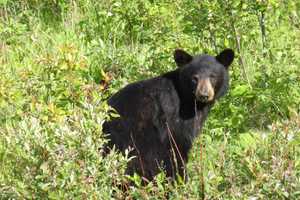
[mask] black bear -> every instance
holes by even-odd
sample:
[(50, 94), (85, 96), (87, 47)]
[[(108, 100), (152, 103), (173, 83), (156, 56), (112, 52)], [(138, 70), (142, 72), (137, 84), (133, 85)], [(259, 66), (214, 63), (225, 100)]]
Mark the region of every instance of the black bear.
[(159, 172), (164, 171), (167, 177), (175, 178), (177, 174), (186, 179), (186, 173), (185, 166), (188, 160), (188, 154), (194, 139), (199, 133), (208, 114), (216, 99), (224, 95), (228, 89), (229, 81), (228, 69), (234, 58), (234, 52), (230, 49), (225, 49), (218, 56), (202, 55), (192, 56), (182, 50), (177, 49), (174, 53), (174, 58), (177, 65), (177, 69), (154, 78), (133, 83), (128, 85), (119, 91), (108, 100), (108, 104), (112, 107), (119, 113), (120, 117), (111, 119), (103, 124), (103, 131), (109, 140), (105, 150), (109, 151), (114, 145), (121, 153), (130, 148), (130, 156), (134, 157), (128, 164), (126, 173), (130, 175), (137, 173), (145, 180), (151, 181)]

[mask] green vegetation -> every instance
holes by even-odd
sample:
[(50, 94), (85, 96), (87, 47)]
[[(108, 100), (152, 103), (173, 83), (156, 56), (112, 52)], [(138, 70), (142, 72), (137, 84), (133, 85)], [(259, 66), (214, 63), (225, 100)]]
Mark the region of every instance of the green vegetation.
[[(300, 199), (300, 2), (277, 0), (233, 1), (145, 0), (0, 0), (0, 199), (121, 199), (128, 195), (128, 199)], [(104, 100), (127, 83), (154, 76), (175, 68), (172, 58), (172, 51), (179, 46), (192, 53), (203, 52), (215, 54), (225, 47), (235, 48), (237, 56), (231, 71), (231, 90), (213, 109), (201, 135), (196, 142), (190, 155), (188, 183), (169, 183), (161, 173), (155, 182), (145, 187), (140, 186), (132, 187), (124, 195), (117, 186), (127, 179), (123, 174), (127, 158), (114, 152), (104, 158), (99, 155), (104, 141), (101, 132), (101, 126), (109, 109)], [(140, 178), (134, 175), (133, 179), (139, 186)]]

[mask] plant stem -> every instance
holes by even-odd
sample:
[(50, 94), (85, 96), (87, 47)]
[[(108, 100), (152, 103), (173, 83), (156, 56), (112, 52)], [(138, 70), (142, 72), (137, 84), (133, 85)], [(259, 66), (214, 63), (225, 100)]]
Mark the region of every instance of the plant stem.
[(263, 54), (264, 58), (267, 56), (266, 45), (266, 34), (265, 19), (265, 15), (264, 11), (261, 11), (258, 17), (259, 17), (259, 23), (261, 32), (262, 46), (263, 50)]
[(241, 69), (242, 73), (242, 77), (247, 81), (250, 87), (251, 87), (251, 84), (248, 76), (246, 72), (246, 68), (243, 55), (241, 51), (240, 36), (240, 35), (237, 30), (234, 23), (233, 16), (232, 12), (230, 10), (231, 20), (230, 20), (232, 31), (233, 31), (236, 45), (239, 56), (239, 62)]

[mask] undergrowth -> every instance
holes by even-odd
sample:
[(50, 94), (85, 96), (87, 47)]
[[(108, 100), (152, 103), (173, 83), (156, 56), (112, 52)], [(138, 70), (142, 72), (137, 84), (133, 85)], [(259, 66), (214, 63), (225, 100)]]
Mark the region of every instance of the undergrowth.
[[(114, 0), (106, 1), (84, 0), (24, 0), (1, 0), (0, 6), (0, 199), (208, 199), (300, 199), (300, 48), (300, 4), (295, 1), (186, 1)], [(234, 48), (237, 55), (231, 71), (231, 91), (213, 109), (200, 136), (195, 143), (190, 155), (188, 183), (170, 183), (161, 172), (149, 186), (141, 186), (141, 177), (125, 177), (124, 172), (129, 157), (113, 152), (106, 157), (101, 156), (102, 146), (106, 142), (101, 131), (101, 125), (107, 118), (109, 108), (105, 102), (108, 97), (128, 83), (158, 75), (175, 68), (172, 55), (175, 48), (183, 48), (192, 53), (203, 53), (215, 54), (225, 47)], [(119, 187), (129, 179), (137, 183), (125, 192)]]

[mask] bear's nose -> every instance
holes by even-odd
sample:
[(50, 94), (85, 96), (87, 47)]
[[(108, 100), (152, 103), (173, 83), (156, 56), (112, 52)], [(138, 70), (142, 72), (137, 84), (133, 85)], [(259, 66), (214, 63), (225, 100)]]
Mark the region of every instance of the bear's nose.
[(203, 102), (207, 102), (209, 97), (208, 93), (203, 93), (205, 94), (200, 94), (198, 98), (199, 101), (205, 103)]

